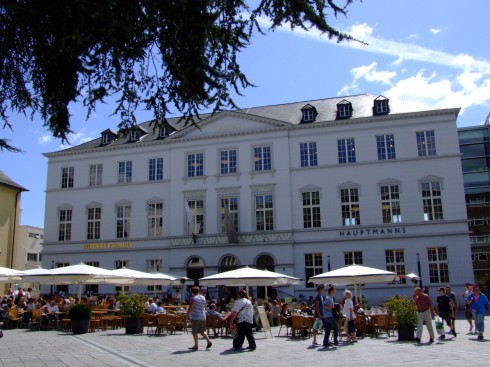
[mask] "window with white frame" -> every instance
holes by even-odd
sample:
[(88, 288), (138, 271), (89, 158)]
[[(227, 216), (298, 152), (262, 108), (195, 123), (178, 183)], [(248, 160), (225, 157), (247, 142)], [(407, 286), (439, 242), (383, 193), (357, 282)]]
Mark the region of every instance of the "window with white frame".
[(375, 105), (374, 103), (375, 109), (375, 114), (379, 115), (380, 114), (385, 114), (389, 112), (389, 102), (386, 98), (385, 100), (375, 100)]
[(386, 268), (387, 271), (393, 272), (398, 275), (399, 279), (396, 283), (399, 284), (405, 284), (407, 279), (403, 276), (406, 274), (405, 269), (404, 249), (394, 249), (392, 250), (385, 250)]
[(70, 209), (63, 209), (59, 211), (58, 234), (58, 240), (61, 241), (70, 241), (71, 239), (72, 217), (72, 210)]
[(168, 136), (175, 130), (169, 126), (165, 125), (159, 128), (159, 138), (163, 138)]
[(204, 158), (203, 153), (190, 153), (188, 154), (187, 155), (187, 177), (200, 177), (204, 175), (204, 164), (203, 160)]
[(305, 276), (306, 288), (314, 288), (314, 283), (308, 281), (312, 276), (323, 273), (323, 257), (322, 253), (304, 253), (305, 267)]
[(449, 272), (448, 268), (447, 247), (434, 247), (427, 249), (428, 256), (429, 274), (429, 280), (431, 284), (445, 283), (449, 283)]
[(317, 146), (316, 142), (308, 142), (306, 143), (300, 143), (300, 159), (301, 167), (316, 166), (318, 165), (317, 154)]
[(314, 120), (315, 118), (315, 109), (313, 108), (305, 108), (307, 109), (303, 109), (303, 121), (306, 122), (310, 122)]
[(127, 268), (129, 267), (129, 262), (126, 260), (117, 260), (115, 261), (114, 262), (114, 269), (120, 269), (124, 267)]
[(338, 118), (347, 118), (351, 117), (352, 113), (352, 105), (349, 103), (343, 103), (337, 105), (337, 114)]
[(149, 181), (156, 181), (163, 180), (163, 158), (151, 158), (150, 160), (149, 158), (148, 169), (148, 177)]
[(253, 156), (254, 164), (254, 170), (257, 171), (265, 171), (270, 170), (272, 169), (272, 165), (271, 146), (258, 146), (254, 147), (254, 158)]
[(338, 146), (338, 160), (339, 164), (354, 163), (356, 162), (355, 142), (354, 138), (348, 138), (344, 139), (339, 139), (337, 140)]
[(378, 159), (379, 160), (389, 160), (396, 159), (394, 136), (393, 134), (387, 134), (385, 135), (380, 135), (376, 136)]
[(155, 272), (162, 272), (163, 270), (162, 263), (163, 263), (162, 259), (147, 259), (146, 262), (146, 272), (150, 272), (148, 273)]
[(87, 215), (87, 240), (95, 240), (100, 239), (101, 223), (101, 207), (92, 207), (88, 208)]
[(196, 234), (200, 234), (204, 233), (204, 199), (188, 199), (187, 202), (186, 215), (187, 213), (187, 235)]
[(73, 188), (74, 186), (74, 167), (62, 167), (61, 182), (61, 188), (65, 189), (66, 188)]
[(124, 183), (130, 183), (132, 180), (132, 161), (125, 161), (121, 162), (118, 162), (118, 182), (119, 184)]
[(237, 150), (235, 149), (221, 149), (220, 152), (220, 174), (232, 174), (237, 172)]
[(343, 226), (361, 225), (360, 218), (359, 194), (357, 188), (342, 188), (340, 191), (341, 201), (342, 223)]
[(443, 220), (442, 196), (441, 191), (441, 186), (440, 182), (435, 181), (433, 182), (422, 182), (421, 185), (423, 202), (424, 216), (424, 221)]
[(345, 265), (350, 265), (354, 264), (361, 265), (363, 264), (363, 256), (362, 251), (353, 251), (349, 252), (344, 252), (344, 259)]
[(273, 194), (255, 194), (255, 213), (256, 231), (270, 231), (274, 230), (274, 217)]
[(129, 140), (131, 141), (135, 141), (139, 140), (140, 136), (140, 131), (138, 130), (131, 130), (129, 134)]
[(309, 192), (302, 192), (303, 217), (303, 224), (304, 228), (317, 228), (321, 227), (320, 202), (320, 195), (319, 191), (313, 191)]
[(38, 260), (38, 254), (36, 253), (29, 253), (29, 252), (25, 255), (27, 255), (26, 260), (29, 262), (37, 262)]
[(426, 131), (416, 132), (416, 133), (418, 156), (432, 156), (436, 155), (435, 135), (433, 130)]
[(220, 200), (221, 227), (221, 233), (227, 233), (227, 225), (230, 225), (234, 227), (235, 232), (238, 232), (238, 197), (234, 196), (228, 197), (222, 197)]
[(383, 223), (401, 223), (401, 212), (400, 203), (399, 186), (397, 185), (384, 185), (380, 186)]
[(103, 165), (101, 164), (90, 164), (89, 167), (89, 186), (98, 186), (102, 185), (102, 181)]
[(163, 202), (158, 202), (156, 203), (148, 203), (148, 237), (158, 237), (163, 235)]
[(102, 134), (102, 144), (105, 145), (106, 145), (112, 142), (112, 135), (108, 133), (104, 133), (106, 134)]
[(129, 238), (130, 236), (131, 211), (131, 205), (118, 205), (116, 208), (117, 217), (116, 220), (116, 238)]

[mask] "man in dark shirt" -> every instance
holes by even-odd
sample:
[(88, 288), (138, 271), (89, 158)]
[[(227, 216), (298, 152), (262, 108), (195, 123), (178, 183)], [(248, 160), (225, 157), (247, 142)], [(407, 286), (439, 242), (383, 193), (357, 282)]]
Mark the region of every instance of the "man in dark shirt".
[(313, 310), (306, 305), (308, 304), (304, 301), (303, 300), (300, 304), (300, 308), (301, 312), (307, 314), (309, 316), (313, 316), (314, 314)]
[[(437, 297), (436, 312), (446, 323), (450, 328), (453, 335), (455, 336), (457, 335), (455, 331), (453, 322), (454, 312), (453, 304), (450, 298), (446, 293), (446, 289), (443, 287), (439, 287), (439, 296)], [(444, 339), (446, 335), (441, 335), (439, 339)]]

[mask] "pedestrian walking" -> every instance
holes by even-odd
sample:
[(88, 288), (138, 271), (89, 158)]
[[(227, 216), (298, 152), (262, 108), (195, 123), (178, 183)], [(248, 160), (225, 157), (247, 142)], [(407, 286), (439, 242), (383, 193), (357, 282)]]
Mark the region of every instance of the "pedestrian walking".
[(189, 348), (193, 350), (198, 350), (198, 334), (200, 333), (207, 342), (206, 350), (208, 349), (213, 345), (206, 331), (206, 301), (205, 297), (199, 294), (199, 287), (196, 286), (192, 288), (192, 295), (191, 302), (188, 309), (187, 314), (190, 321), (192, 331), (192, 335), (194, 340), (194, 346)]
[(432, 302), (430, 298), (427, 294), (423, 293), (421, 287), (416, 287), (414, 295), (414, 301), (417, 306), (418, 311), (417, 318), (417, 330), (416, 334), (415, 341), (420, 342), (422, 337), (423, 327), (424, 321), (427, 328), (430, 336), (429, 343), (434, 343), (434, 332), (432, 322), (432, 318), (435, 314), (434, 308)]
[(475, 328), (478, 333), (478, 339), (483, 341), (484, 337), (483, 335), (484, 331), (484, 319), (486, 314), (490, 312), (490, 302), (485, 294), (481, 293), (480, 287), (476, 283), (473, 287), (473, 295), (469, 297), (467, 301), (470, 305), (470, 309), (472, 312), (475, 323)]

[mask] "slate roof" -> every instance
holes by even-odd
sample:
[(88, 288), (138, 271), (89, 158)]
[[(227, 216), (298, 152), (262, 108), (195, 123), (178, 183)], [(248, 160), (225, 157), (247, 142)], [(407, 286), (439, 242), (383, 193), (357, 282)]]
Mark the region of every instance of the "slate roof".
[[(317, 112), (315, 120), (312, 124), (327, 121), (335, 121), (337, 118), (337, 104), (345, 99), (352, 104), (352, 116), (344, 121), (360, 118), (373, 117), (373, 110), (374, 100), (381, 96), (376, 95), (360, 94), (361, 95), (344, 96), (322, 99), (297, 102), (240, 109), (235, 112), (277, 120), (296, 125), (302, 123), (302, 108), (309, 105), (315, 108)], [(111, 144), (102, 145), (100, 138), (63, 150), (68, 151), (79, 150), (102, 147), (111, 147), (115, 146), (136, 143), (129, 141), (129, 136), (114, 140)], [(413, 112), (420, 112), (419, 108), (404, 103), (404, 102), (389, 100), (390, 115)], [(137, 125), (144, 131), (149, 132), (137, 141), (140, 142), (147, 142), (167, 138), (158, 138), (158, 128), (153, 131), (152, 121), (148, 121)], [(177, 131), (181, 131), (191, 126), (179, 121), (180, 117), (168, 118), (168, 123)], [(200, 115), (202, 121), (212, 115), (208, 113)], [(107, 129), (102, 132), (109, 132)]]
[(15, 182), (8, 177), (4, 172), (0, 170), (0, 184), (12, 187), (16, 189), (19, 189), (19, 191), (30, 191)]

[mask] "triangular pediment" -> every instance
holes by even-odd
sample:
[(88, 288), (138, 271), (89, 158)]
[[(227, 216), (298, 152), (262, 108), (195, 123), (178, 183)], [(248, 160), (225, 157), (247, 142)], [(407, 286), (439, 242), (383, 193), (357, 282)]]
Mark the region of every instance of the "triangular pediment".
[(256, 133), (263, 131), (269, 131), (272, 129), (280, 129), (290, 127), (290, 123), (262, 117), (240, 112), (226, 111), (210, 117), (200, 122), (198, 126), (191, 126), (172, 135), (171, 139), (182, 139), (203, 138), (217, 136), (225, 134)]

